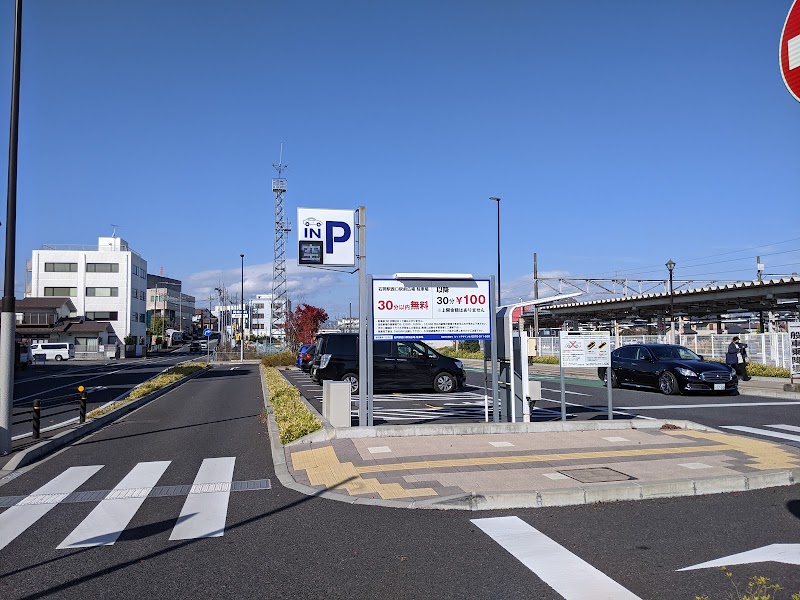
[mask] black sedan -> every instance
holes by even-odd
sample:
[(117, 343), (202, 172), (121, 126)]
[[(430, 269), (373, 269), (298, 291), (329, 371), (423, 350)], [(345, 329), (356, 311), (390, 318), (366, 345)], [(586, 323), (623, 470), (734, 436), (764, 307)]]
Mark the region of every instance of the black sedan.
[[(707, 361), (687, 348), (678, 345), (662, 344), (633, 344), (619, 347), (611, 353), (612, 375), (612, 386), (617, 387), (621, 385), (655, 388), (668, 395), (692, 391), (737, 393), (738, 379), (733, 369), (725, 364)], [(598, 375), (602, 381), (606, 382), (606, 368), (601, 366), (598, 370)]]

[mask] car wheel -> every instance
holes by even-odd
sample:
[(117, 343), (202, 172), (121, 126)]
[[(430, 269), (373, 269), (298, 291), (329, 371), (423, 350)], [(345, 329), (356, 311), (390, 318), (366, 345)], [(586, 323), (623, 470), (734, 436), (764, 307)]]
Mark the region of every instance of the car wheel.
[[(612, 380), (611, 383), (612, 388), (619, 388), (619, 384), (618, 379), (612, 368), (611, 373)], [(607, 372), (608, 368), (603, 374), (602, 380), (605, 386), (606, 384), (607, 386)]]
[(456, 382), (454, 377), (450, 373), (444, 372), (440, 372), (435, 377), (433, 383), (434, 390), (438, 393), (450, 393), (456, 390)]
[(55, 358), (56, 361), (62, 361), (63, 359), (64, 358), (60, 355), (56, 355)]
[(659, 387), (662, 393), (666, 395), (675, 395), (680, 393), (678, 382), (674, 375), (668, 371), (664, 371), (659, 378)]
[(357, 374), (353, 373), (347, 373), (342, 376), (341, 381), (349, 382), (351, 389), (351, 395), (358, 393), (359, 387), (359, 379)]

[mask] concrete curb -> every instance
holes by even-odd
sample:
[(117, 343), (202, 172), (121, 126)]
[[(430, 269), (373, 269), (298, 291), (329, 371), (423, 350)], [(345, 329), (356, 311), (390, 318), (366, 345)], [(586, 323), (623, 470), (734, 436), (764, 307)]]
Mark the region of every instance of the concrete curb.
[[(18, 453), (3, 466), (3, 472), (12, 471), (31, 464), (36, 460), (61, 448), (80, 438), (94, 432), (134, 410), (165, 394), (175, 388), (209, 370), (209, 367), (185, 377), (165, 387), (117, 408), (106, 414), (86, 422), (31, 447)], [(129, 391), (123, 395), (129, 395)]]
[[(295, 481), (286, 462), (285, 447), (280, 441), (278, 427), (269, 402), (269, 394), (262, 371), (261, 383), (272, 455), (276, 476), (283, 486), (303, 494), (356, 505), (411, 509), (481, 511), (488, 510), (572, 506), (606, 502), (706, 495), (715, 493), (736, 492), (791, 485), (799, 480), (792, 470), (772, 470), (740, 475), (640, 483), (617, 483), (565, 489), (534, 490), (522, 492), (468, 493), (445, 497), (411, 501), (364, 498), (329, 490), (321, 490)], [(335, 439), (355, 439), (391, 437), (549, 432), (566, 432), (637, 429), (659, 429), (666, 424), (673, 425), (680, 429), (721, 433), (719, 430), (686, 420), (662, 420), (648, 419), (530, 423), (427, 424), (400, 426), (333, 428), (301, 395), (301, 400), (323, 422), (323, 429), (291, 442), (285, 446), (310, 445)]]

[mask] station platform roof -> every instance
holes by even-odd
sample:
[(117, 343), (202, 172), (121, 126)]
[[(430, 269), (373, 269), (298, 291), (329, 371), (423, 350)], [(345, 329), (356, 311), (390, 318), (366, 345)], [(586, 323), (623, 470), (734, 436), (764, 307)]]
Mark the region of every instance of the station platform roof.
[[(560, 323), (566, 320), (595, 321), (652, 319), (670, 316), (670, 305), (672, 304), (674, 317), (702, 317), (741, 312), (758, 313), (762, 311), (796, 311), (800, 302), (800, 276), (774, 280), (742, 282), (692, 289), (673, 289), (672, 295), (668, 292), (652, 293), (632, 296), (553, 304), (539, 310), (539, 318)], [(523, 312), (524, 317), (532, 317), (532, 310)]]

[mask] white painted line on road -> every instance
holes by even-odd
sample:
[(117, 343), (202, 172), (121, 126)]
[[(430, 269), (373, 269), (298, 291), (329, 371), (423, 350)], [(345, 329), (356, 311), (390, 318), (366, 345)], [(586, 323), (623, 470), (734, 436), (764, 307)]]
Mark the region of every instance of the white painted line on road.
[[(586, 397), (591, 396), (591, 394), (582, 393), (568, 390), (565, 390), (565, 394), (581, 396), (585, 396)], [(541, 388), (541, 391), (547, 391), (551, 392), (558, 393), (560, 394), (561, 390), (559, 389)]]
[[(169, 540), (180, 540), (223, 536), (230, 492), (230, 485), (226, 489), (200, 494), (193, 493), (188, 496), (184, 504), (176, 524), (170, 536)], [(194, 481), (193, 492), (197, 486), (201, 489), (205, 484), (230, 483), (233, 478), (235, 457), (216, 458), (204, 459)]]
[(152, 489), (166, 470), (171, 461), (139, 462), (106, 496), (87, 516), (56, 548), (61, 549), (89, 547), (114, 544), (141, 506)]
[(728, 429), (741, 432), (750, 433), (792, 441), (800, 441), (800, 435), (794, 435), (776, 432), (764, 429), (744, 426), (721, 426), (722, 429)]
[[(473, 519), (472, 522), (552, 588), (566, 600), (642, 600), (598, 570), (517, 517), (494, 517), (496, 518)], [(503, 593), (498, 589), (498, 596)]]
[(800, 401), (788, 401), (786, 402), (755, 402), (731, 403), (686, 404), (666, 405), (623, 406), (618, 408), (624, 410), (651, 410), (674, 409), (716, 408), (749, 407), (772, 406), (800, 406)]
[(768, 427), (789, 431), (800, 432), (800, 427), (791, 425), (779, 424), (775, 424), (771, 425), (765, 425)]
[(678, 571), (686, 571), (707, 568), (759, 563), (770, 562), (775, 562), (796, 565), (800, 565), (800, 544), (772, 544), (763, 547), (725, 557), (677, 570)]
[[(43, 504), (34, 503), (27, 506), (24, 500), (0, 514), (0, 550), (7, 545), (58, 504), (57, 503)], [(54, 494), (62, 495), (62, 499), (73, 492), (101, 469), (103, 465), (71, 467), (32, 493), (29, 497)]]
[(697, 463), (687, 463), (677, 465), (688, 469), (701, 469), (714, 468), (710, 465), (708, 465), (703, 463), (699, 463), (695, 462)]

